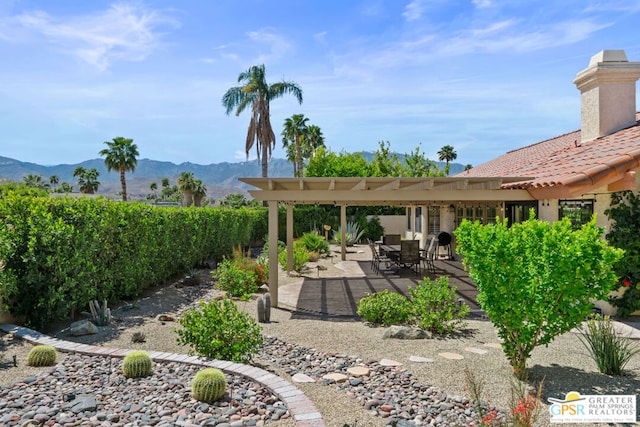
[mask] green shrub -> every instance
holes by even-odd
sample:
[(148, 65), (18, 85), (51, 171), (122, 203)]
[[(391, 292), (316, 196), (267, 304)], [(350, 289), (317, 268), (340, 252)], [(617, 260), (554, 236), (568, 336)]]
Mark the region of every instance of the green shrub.
[(417, 324), (420, 328), (434, 333), (441, 334), (451, 333), (464, 325), (464, 319), (469, 313), (471, 308), (466, 304), (459, 304), (456, 292), (456, 287), (449, 287), (449, 282), (448, 277), (444, 276), (437, 279), (433, 284), (429, 278), (419, 282), (416, 288), (409, 287), (411, 306)]
[(153, 364), (151, 357), (146, 351), (133, 351), (124, 357), (122, 369), (123, 371), (123, 375), (128, 378), (135, 378), (147, 376), (151, 373)]
[(621, 375), (625, 366), (631, 359), (636, 354), (640, 351), (637, 345), (633, 345), (628, 339), (617, 335), (609, 317), (610, 316), (603, 317), (597, 316), (586, 321), (586, 327), (581, 328), (579, 338), (588, 351), (593, 360), (596, 362), (598, 369), (601, 373), (609, 375)]
[(412, 314), (411, 309), (410, 302), (406, 297), (386, 289), (362, 298), (358, 302), (357, 314), (366, 321), (376, 325), (381, 325), (385, 326), (405, 324), (409, 322)]
[[(309, 260), (309, 253), (304, 246), (294, 241), (293, 254), (293, 270), (297, 272), (301, 272), (305, 265)], [(278, 260), (283, 269), (287, 269), (287, 252), (286, 248), (278, 253)]]
[(227, 385), (226, 379), (224, 374), (221, 370), (213, 368), (206, 368), (197, 372), (192, 382), (192, 390), (194, 399), (204, 402), (213, 402), (218, 400), (224, 396)]
[(214, 300), (206, 303), (200, 300), (199, 309), (195, 308), (188, 311), (180, 318), (179, 322), (183, 329), (176, 329), (178, 343), (192, 347), (189, 353), (211, 358), (240, 362), (247, 362), (251, 360), (252, 356), (258, 352), (263, 342), (260, 325), (247, 313), (239, 311), (235, 303), (228, 297), (221, 300)]
[(463, 221), (455, 232), (458, 252), (463, 256), (463, 263), (479, 290), (478, 301), (503, 340), (502, 347), (518, 379), (526, 379), (526, 362), (535, 346), (548, 345), (557, 335), (567, 332), (581, 323), (593, 309), (592, 301), (605, 299), (618, 280), (612, 266), (622, 257), (623, 251), (609, 246), (601, 239), (602, 229), (595, 226), (595, 215), (591, 221), (574, 232), (568, 219), (552, 223), (532, 219), (509, 226), (506, 220), (502, 223), (482, 225), (478, 222)]
[(315, 252), (319, 254), (329, 254), (329, 246), (328, 242), (324, 238), (324, 237), (315, 232), (310, 232), (302, 235), (302, 236), (299, 240), (300, 244), (309, 252)]
[(216, 270), (212, 272), (213, 278), (217, 280), (216, 285), (219, 289), (223, 290), (235, 297), (241, 297), (252, 294), (258, 290), (260, 285), (258, 282), (255, 271), (255, 266), (250, 269), (241, 268), (234, 262), (226, 258), (220, 263), (219, 263)]
[(36, 367), (41, 366), (51, 366), (55, 364), (57, 353), (54, 347), (47, 345), (35, 345), (29, 352), (27, 356), (27, 365)]

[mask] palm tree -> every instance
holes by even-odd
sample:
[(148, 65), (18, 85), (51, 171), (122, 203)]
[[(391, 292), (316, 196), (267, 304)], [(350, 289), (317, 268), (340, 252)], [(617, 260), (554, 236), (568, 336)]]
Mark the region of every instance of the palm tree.
[[(309, 151), (302, 146), (306, 140), (304, 137), (308, 129), (306, 124), (309, 119), (305, 118), (303, 114), (295, 114), (285, 120), (282, 133), (283, 139), (283, 146), (288, 152), (288, 159), (294, 163), (294, 176), (303, 176), (303, 151)], [(289, 157), (292, 153), (294, 156), (293, 160)]]
[(444, 145), (438, 153), (439, 159), (441, 161), (446, 161), (445, 171), (446, 175), (449, 175), (450, 160), (455, 160), (457, 157), (457, 153), (455, 152), (453, 147), (449, 145)]
[(196, 207), (200, 207), (203, 199), (206, 196), (207, 190), (206, 186), (203, 184), (202, 180), (198, 179), (194, 181), (194, 188), (193, 192), (194, 204)]
[(59, 177), (56, 175), (51, 175), (49, 178), (49, 182), (54, 189), (59, 183)]
[(78, 182), (79, 190), (82, 194), (84, 192), (83, 190), (85, 186), (85, 180), (86, 170), (83, 166), (78, 166), (74, 169), (73, 176), (78, 178)]
[(42, 175), (36, 174), (29, 174), (23, 177), (23, 182), (26, 186), (45, 190), (49, 190), (49, 184), (43, 181)]
[(325, 142), (324, 137), (321, 130), (319, 126), (315, 125), (309, 125), (306, 132), (305, 137), (307, 141), (305, 147), (309, 150), (307, 153), (303, 153), (303, 157), (309, 159), (313, 158), (318, 148), (325, 146)]
[(157, 192), (158, 186), (156, 182), (152, 182), (150, 185), (150, 189), (153, 193), (153, 195), (150, 195), (153, 200), (157, 202)]
[(266, 81), (264, 65), (253, 66), (238, 76), (238, 82), (243, 85), (230, 88), (223, 96), (222, 103), (226, 110), (227, 116), (234, 108), (236, 117), (248, 107), (252, 107), (252, 114), (248, 129), (245, 147), (247, 158), (251, 149), (255, 145), (258, 158), (261, 158), (262, 166), (262, 177), (266, 178), (268, 174), (268, 161), (276, 144), (276, 138), (270, 123), (270, 101), (290, 93), (294, 95), (300, 104), (303, 102), (302, 91), (296, 83), (284, 81), (269, 85)]
[(196, 183), (193, 173), (189, 172), (183, 172), (177, 180), (177, 182), (180, 191), (183, 195), (183, 206), (190, 206), (193, 202), (193, 194), (195, 189)]
[(95, 168), (91, 168), (85, 172), (84, 179), (84, 191), (80, 191), (89, 194), (93, 194), (97, 192), (99, 187), (100, 183), (97, 179), (99, 175), (99, 171)]
[(466, 165), (465, 166), (464, 171), (467, 171), (473, 168), (473, 165), (469, 164), (468, 164)]
[(122, 189), (122, 195), (123, 201), (127, 201), (127, 194), (126, 187), (125, 172), (129, 171), (133, 172), (136, 166), (139, 153), (137, 147), (133, 142), (133, 139), (129, 139), (121, 137), (117, 137), (110, 141), (103, 142), (109, 147), (100, 151), (99, 154), (106, 157), (104, 161), (108, 172), (115, 170), (120, 171), (120, 178)]

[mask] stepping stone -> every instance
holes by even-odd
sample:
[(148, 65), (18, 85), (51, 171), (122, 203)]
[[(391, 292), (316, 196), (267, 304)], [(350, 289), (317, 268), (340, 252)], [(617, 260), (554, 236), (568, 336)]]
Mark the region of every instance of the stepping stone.
[(469, 347), (465, 348), (465, 351), (472, 353), (478, 354), (480, 355), (484, 355), (488, 353), (488, 352), (489, 351), (478, 348), (472, 347)]
[(362, 366), (355, 366), (347, 369), (347, 373), (354, 377), (357, 377), (368, 376), (370, 372), (370, 369)]
[(380, 363), (381, 366), (393, 367), (396, 366), (401, 366), (403, 365), (401, 362), (389, 359), (381, 359), (379, 363)]
[(439, 357), (440, 356), (446, 359), (453, 360), (461, 360), (465, 358), (461, 355), (456, 353), (446, 352), (442, 352), (444, 353), (439, 353)]
[(311, 383), (315, 382), (315, 380), (309, 376), (305, 374), (301, 373), (296, 373), (292, 378), (293, 381), (299, 383)]
[(494, 348), (498, 349), (502, 349), (502, 347), (500, 343), (484, 343), (483, 345), (486, 347)]
[(339, 373), (329, 373), (331, 374), (327, 374), (322, 377), (325, 381), (326, 380), (332, 381), (338, 383), (342, 382), (347, 381), (348, 377), (346, 375)]
[(409, 361), (419, 363), (433, 363), (434, 361), (433, 359), (429, 358), (422, 357), (418, 356), (410, 356), (409, 359)]

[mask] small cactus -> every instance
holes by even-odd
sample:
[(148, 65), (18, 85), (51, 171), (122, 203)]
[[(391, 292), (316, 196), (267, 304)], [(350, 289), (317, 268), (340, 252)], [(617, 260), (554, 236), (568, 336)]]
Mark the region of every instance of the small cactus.
[(265, 308), (265, 314), (264, 319), (265, 323), (269, 323), (270, 322), (271, 304), (271, 297), (270, 293), (266, 292), (263, 296)]
[(29, 352), (27, 358), (27, 366), (50, 366), (54, 365), (56, 360), (57, 354), (55, 348), (51, 346), (47, 345), (35, 345)]
[(265, 302), (262, 296), (259, 296), (256, 301), (257, 307), (257, 314), (258, 322), (262, 323), (266, 323), (265, 312)]
[(152, 360), (149, 354), (144, 351), (133, 351), (125, 356), (122, 369), (125, 377), (130, 378), (144, 377), (150, 374), (152, 370)]
[(227, 385), (226, 379), (224, 373), (218, 369), (212, 368), (207, 368), (197, 372), (192, 382), (192, 390), (194, 399), (204, 402), (212, 402), (218, 400), (224, 396)]
[(135, 332), (132, 334), (131, 341), (134, 343), (143, 343), (146, 341), (146, 337), (144, 333), (142, 332)]

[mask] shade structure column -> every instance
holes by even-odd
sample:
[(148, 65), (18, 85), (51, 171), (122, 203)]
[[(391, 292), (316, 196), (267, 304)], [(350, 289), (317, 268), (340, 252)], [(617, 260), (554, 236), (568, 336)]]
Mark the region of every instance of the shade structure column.
[(271, 306), (278, 307), (278, 202), (274, 200), (270, 200), (268, 203), (268, 240), (269, 246), (268, 250), (269, 264), (269, 290), (271, 297)]
[(286, 227), (287, 249), (287, 272), (290, 273), (293, 269), (294, 262), (293, 257), (294, 257), (293, 238), (293, 204), (289, 203), (286, 206)]
[(341, 205), (340, 213), (341, 217), (340, 221), (341, 225), (341, 260), (344, 261), (346, 260), (346, 205)]

